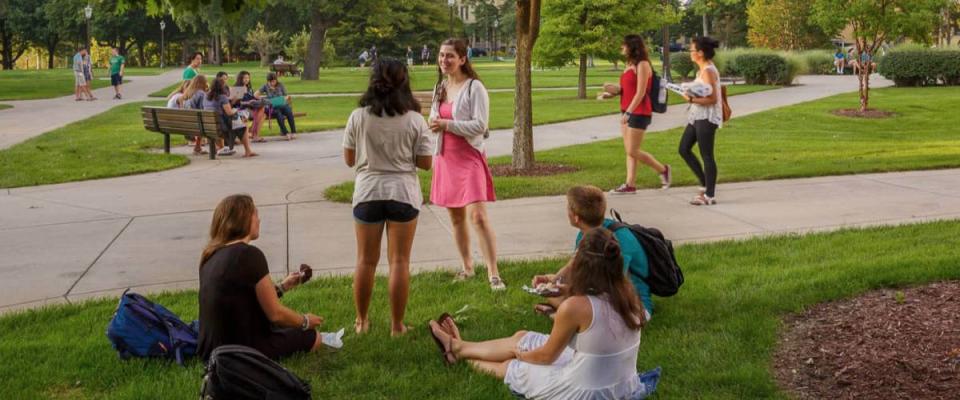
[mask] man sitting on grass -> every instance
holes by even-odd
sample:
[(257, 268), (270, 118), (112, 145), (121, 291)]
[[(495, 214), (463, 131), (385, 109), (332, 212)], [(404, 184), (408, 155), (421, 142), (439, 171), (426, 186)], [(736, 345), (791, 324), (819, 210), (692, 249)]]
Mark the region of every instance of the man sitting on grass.
[[(568, 217), (570, 225), (579, 229), (575, 243), (575, 249), (585, 232), (601, 226), (607, 228), (616, 221), (605, 219), (606, 209), (606, 202), (604, 192), (599, 188), (592, 186), (574, 186), (568, 190), (566, 195), (568, 203)], [(640, 243), (627, 227), (622, 227), (614, 232), (621, 249), (625, 271), (645, 309), (647, 320), (652, 316), (653, 307), (649, 287), (644, 280), (649, 276), (649, 268), (647, 255)], [(560, 287), (560, 297), (547, 297), (547, 303), (538, 304), (534, 309), (538, 312), (552, 317), (559, 305), (566, 296), (565, 283), (573, 257), (571, 260), (555, 274), (538, 275), (533, 278), (532, 283), (534, 287), (543, 284)]]

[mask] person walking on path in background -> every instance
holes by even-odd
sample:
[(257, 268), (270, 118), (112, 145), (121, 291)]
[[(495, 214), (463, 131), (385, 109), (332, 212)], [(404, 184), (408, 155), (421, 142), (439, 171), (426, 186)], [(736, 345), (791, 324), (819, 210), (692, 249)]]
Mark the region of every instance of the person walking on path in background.
[(407, 46), (406, 54), (406, 58), (407, 64), (409, 67), (413, 67), (414, 53), (412, 49), (411, 46)]
[(584, 235), (570, 268), (569, 295), (559, 307), (549, 335), (521, 330), (509, 337), (479, 342), (465, 341), (455, 322), (446, 313), (427, 324), (446, 364), (451, 365), (464, 358), (477, 371), (498, 377), (520, 398), (544, 400), (605, 399), (642, 399), (653, 391), (659, 378), (659, 370), (641, 376), (637, 374), (637, 362), (642, 329), (644, 325), (644, 309), (624, 273), (619, 245), (613, 234), (605, 228), (593, 228)]
[[(711, 87), (710, 95), (703, 97), (692, 97), (685, 94), (684, 98), (690, 105), (688, 112), (688, 122), (681, 138), (678, 152), (696, 176), (701, 186), (697, 195), (689, 204), (700, 206), (716, 204), (715, 192), (718, 172), (714, 154), (715, 131), (722, 126), (723, 120), (722, 103), (720, 99), (721, 89), (719, 72), (713, 62), (719, 42), (711, 37), (698, 37), (693, 40), (690, 50), (690, 57), (699, 67), (695, 82)], [(692, 149), (695, 144), (699, 147), (702, 164), (693, 153)]]
[(86, 81), (85, 90), (89, 97), (88, 100), (98, 100), (92, 93), (92, 83), (94, 78), (93, 71), (92, 56), (88, 50), (84, 56), (83, 67), (83, 71)]
[(119, 54), (119, 50), (115, 47), (111, 47), (111, 57), (109, 60), (109, 69), (111, 80), (111, 84), (115, 90), (115, 94), (114, 99), (118, 100), (122, 99), (121, 89), (122, 81), (125, 70), (125, 57)]
[(376, 45), (372, 45), (370, 49), (369, 50), (369, 60), (371, 64), (376, 62), (378, 60), (379, 56), (378, 51)]
[(203, 55), (199, 52), (195, 52), (192, 56), (189, 64), (184, 70), (182, 76), (182, 80), (186, 81), (192, 79), (196, 76), (200, 74), (200, 68), (202, 64), (203, 59)]
[(452, 222), (456, 244), (463, 263), (463, 270), (456, 274), (456, 280), (470, 279), (475, 274), (470, 248), (469, 225), (473, 225), (487, 266), (489, 283), (493, 290), (502, 290), (506, 287), (499, 275), (496, 256), (496, 240), (484, 203), (496, 200), (492, 178), (484, 150), (484, 142), (489, 133), (489, 96), (466, 55), (466, 44), (460, 39), (448, 39), (441, 44), (438, 56), (438, 82), (435, 88), (430, 116), (430, 129), (438, 135), (433, 170), (430, 199), (433, 204), (447, 208)]
[(324, 336), (315, 329), (324, 323), (323, 318), (313, 314), (300, 314), (280, 303), (280, 295), (308, 281), (312, 274), (309, 267), (301, 267), (301, 272), (290, 273), (278, 286), (271, 279), (266, 257), (262, 251), (249, 243), (260, 238), (260, 219), (255, 205), (250, 195), (232, 195), (221, 200), (214, 211), (210, 229), (210, 238), (201, 255), (199, 274), (199, 322), (198, 353), (204, 361), (208, 360), (214, 349), (222, 345), (235, 344), (251, 347), (273, 359), (279, 359), (301, 352), (315, 351), (321, 347)]
[(82, 48), (72, 57), (72, 68), (75, 78), (75, 100), (77, 101), (88, 100), (92, 98), (92, 94), (88, 94), (86, 74), (84, 72), (84, 64), (87, 49)]
[(425, 44), (422, 49), (421, 52), (421, 61), (422, 65), (428, 65), (430, 61), (431, 56), (429, 47)]
[(369, 53), (367, 50), (363, 50), (361, 54), (360, 54), (358, 58), (359, 68), (364, 68), (370, 57)]
[(357, 261), (353, 284), (356, 313), (355, 330), (358, 334), (367, 333), (370, 324), (368, 312), (375, 281), (376, 269), (380, 259), (382, 238), (385, 230), (387, 237), (387, 255), (389, 263), (389, 293), (391, 313), (391, 336), (400, 336), (408, 330), (404, 320), (409, 291), (409, 263), (418, 220), (419, 210), (423, 202), (417, 169), (430, 170), (432, 162), (433, 148), (429, 129), (420, 112), (421, 108), (411, 92), (409, 74), (403, 63), (392, 59), (384, 59), (373, 65), (369, 84), (356, 109), (351, 114), (347, 122), (343, 142), (345, 163), (357, 171), (352, 202), (357, 244)]
[(652, 120), (652, 105), (650, 94), (653, 81), (653, 71), (643, 39), (638, 35), (631, 34), (624, 37), (620, 52), (626, 57), (626, 68), (620, 77), (621, 95), (620, 108), (621, 112), (620, 119), (621, 129), (626, 155), (626, 179), (624, 184), (610, 191), (613, 195), (636, 194), (636, 172), (638, 163), (642, 162), (659, 174), (662, 189), (670, 188), (672, 177), (670, 166), (659, 162), (654, 156), (643, 150), (642, 146), (646, 130)]

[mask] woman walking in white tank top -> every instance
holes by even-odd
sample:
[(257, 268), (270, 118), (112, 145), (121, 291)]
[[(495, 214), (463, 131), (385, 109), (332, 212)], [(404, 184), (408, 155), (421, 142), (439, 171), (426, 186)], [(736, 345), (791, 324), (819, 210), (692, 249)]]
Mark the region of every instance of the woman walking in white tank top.
[(629, 399), (646, 397), (650, 389), (637, 374), (636, 367), (642, 327), (644, 323), (644, 309), (624, 273), (619, 244), (609, 229), (597, 228), (587, 232), (581, 241), (570, 272), (569, 297), (559, 306), (551, 333), (547, 335), (535, 332), (520, 331), (510, 337), (482, 342), (464, 341), (449, 315), (445, 314), (437, 321), (429, 321), (429, 327), (446, 363), (450, 364), (465, 358), (477, 370), (502, 378), (512, 391), (528, 399)]
[[(690, 104), (688, 115), (688, 123), (680, 141), (679, 153), (696, 176), (701, 186), (699, 194), (690, 201), (692, 205), (703, 206), (716, 204), (715, 190), (717, 179), (717, 167), (714, 155), (714, 145), (716, 130), (723, 124), (723, 115), (719, 72), (712, 61), (719, 43), (714, 39), (707, 37), (694, 38), (690, 51), (690, 57), (699, 66), (696, 81), (712, 88), (709, 95), (705, 97), (697, 97), (683, 96)], [(698, 145), (702, 164), (692, 152), (694, 144)]]

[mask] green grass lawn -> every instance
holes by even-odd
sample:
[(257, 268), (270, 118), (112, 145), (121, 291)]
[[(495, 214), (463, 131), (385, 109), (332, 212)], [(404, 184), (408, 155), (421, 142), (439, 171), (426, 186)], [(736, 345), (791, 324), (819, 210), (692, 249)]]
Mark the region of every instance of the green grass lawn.
[[(369, 69), (347, 68), (321, 69), (319, 81), (304, 81), (296, 77), (284, 77), (280, 79), (291, 94), (342, 93), (360, 93), (366, 89), (369, 78)], [(513, 64), (508, 62), (476, 64), (476, 69), (481, 79), (488, 88), (515, 88), (515, 80)], [(578, 70), (575, 66), (560, 69), (546, 70), (534, 70), (532, 77), (534, 87), (573, 87), (577, 85)], [(213, 76), (219, 71), (226, 71), (233, 77), (241, 70), (246, 70), (251, 73), (256, 88), (263, 84), (268, 68), (249, 63), (218, 66), (204, 65), (200, 68), (205, 75)], [(411, 80), (413, 91), (427, 91), (432, 90), (437, 80), (436, 65), (426, 66), (416, 65), (411, 70)], [(618, 82), (620, 71), (612, 69), (612, 64), (598, 63), (595, 67), (588, 70), (588, 85), (594, 86), (607, 82)], [(177, 88), (179, 84), (175, 84), (150, 94), (155, 97), (164, 97)], [(659, 61), (655, 61), (653, 65), (658, 65)]]
[[(656, 399), (786, 399), (771, 376), (771, 359), (783, 317), (822, 302), (852, 297), (872, 289), (905, 286), (960, 277), (955, 241), (960, 233), (958, 221), (918, 225), (683, 246), (677, 248), (678, 261), (684, 268), (686, 283), (676, 297), (655, 299), (658, 308), (650, 325), (644, 329), (638, 364), (640, 371), (662, 365), (664, 371)], [(510, 286), (506, 292), (492, 293), (482, 278), (461, 284), (451, 283), (449, 273), (425, 273), (413, 276), (406, 323), (417, 326), (406, 338), (389, 339), (385, 279), (379, 278), (371, 310), (372, 332), (360, 338), (348, 332), (342, 351), (294, 356), (283, 364), (312, 384), (315, 398), (381, 399), (386, 398), (477, 399), (512, 398), (501, 381), (472, 372), (464, 363), (445, 368), (423, 323), (445, 311), (453, 312), (468, 304), (470, 308), (459, 317), (462, 332), (470, 341), (505, 337), (520, 329), (549, 332), (549, 320), (531, 313), (537, 299), (518, 288), (534, 274), (555, 270), (563, 260), (552, 260), (501, 263), (501, 271)], [(185, 367), (157, 360), (119, 361), (103, 333), (116, 305), (115, 298), (72, 305), (56, 306), (0, 317), (0, 382), (8, 399), (187, 399), (197, 396), (203, 367), (196, 360)], [(326, 331), (353, 326), (350, 278), (322, 278), (288, 294), (283, 301), (296, 310), (316, 312), (326, 319)], [(197, 317), (196, 291), (150, 296), (189, 321)]]
[(0, 110), (12, 108), (14, 107), (8, 104), (0, 104)]
[[(144, 103), (135, 103), (114, 108), (104, 113), (42, 135), (8, 149), (0, 150), (0, 168), (7, 172), (0, 177), (0, 188), (5, 188), (58, 183), (158, 171), (184, 165), (190, 161), (185, 157), (144, 152), (144, 148), (156, 148), (162, 145), (162, 135), (143, 130), (139, 109)], [(544, 91), (534, 93), (535, 123), (541, 124), (600, 115), (617, 111), (617, 103), (612, 100), (602, 102), (591, 99), (583, 100), (575, 99), (576, 91)], [(300, 133), (342, 128), (351, 111), (357, 106), (355, 97), (294, 98), (294, 110), (308, 113), (296, 121)], [(512, 125), (513, 93), (492, 93), (492, 128), (505, 128)], [(769, 86), (736, 85), (730, 93), (740, 93), (769, 89)], [(272, 126), (264, 125), (263, 136), (279, 135), (279, 129), (273, 121)], [(173, 136), (173, 145), (185, 143), (183, 137)], [(162, 102), (151, 102), (157, 106)]]
[[(73, 71), (68, 69), (56, 69), (52, 70), (10, 70), (0, 71), (0, 100), (23, 100), (53, 98), (73, 94), (75, 81)], [(93, 89), (110, 86), (110, 81), (106, 70), (94, 70)]]
[[(856, 107), (858, 102), (856, 93), (844, 94), (811, 102), (776, 109), (734, 119), (717, 133), (716, 148), (720, 183), (757, 180), (956, 167), (960, 166), (960, 132), (955, 128), (960, 122), (960, 116), (941, 113), (943, 107), (960, 106), (960, 92), (952, 88), (891, 88), (871, 90), (871, 107), (896, 112), (894, 117), (886, 119), (855, 119), (832, 115), (831, 110)], [(546, 177), (494, 177), (498, 199), (563, 194), (571, 185), (590, 184), (606, 189), (615, 187), (623, 182), (625, 172), (622, 140), (615, 139), (537, 152), (536, 161), (578, 166), (577, 172)], [(696, 185), (696, 180), (677, 153), (681, 128), (648, 135), (643, 146), (661, 161), (673, 165), (675, 186)], [(348, 203), (352, 195), (352, 181), (327, 189), (327, 199)], [(658, 178), (649, 168), (640, 166), (637, 186), (651, 188), (660, 186)], [(423, 191), (429, 192), (430, 173), (421, 173)], [(495, 157), (490, 160), (492, 164), (509, 164), (509, 157)]]
[(126, 66), (124, 70), (124, 76), (150, 76), (157, 75), (176, 69), (180, 69), (182, 68), (165, 67), (163, 70), (158, 67), (134, 67)]

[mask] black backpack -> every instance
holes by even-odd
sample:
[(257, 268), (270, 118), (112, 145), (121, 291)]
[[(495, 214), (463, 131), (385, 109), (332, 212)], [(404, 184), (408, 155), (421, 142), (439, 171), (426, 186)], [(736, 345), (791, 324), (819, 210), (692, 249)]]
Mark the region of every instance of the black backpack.
[(648, 277), (644, 279), (652, 294), (662, 297), (669, 297), (675, 295), (684, 281), (683, 274), (675, 258), (672, 242), (664, 237), (661, 231), (655, 228), (644, 227), (640, 225), (631, 225), (623, 222), (619, 213), (611, 209), (611, 215), (617, 221), (610, 225), (608, 229), (615, 231), (622, 228), (628, 228), (644, 249), (648, 259), (649, 271)]
[(658, 113), (667, 113), (667, 98), (668, 92), (663, 84), (661, 79), (654, 70), (653, 72), (651, 88), (648, 94), (651, 103), (652, 111)]
[(200, 395), (200, 400), (296, 400), (312, 398), (310, 385), (280, 365), (253, 348), (239, 345), (223, 345), (214, 350), (207, 364)]

